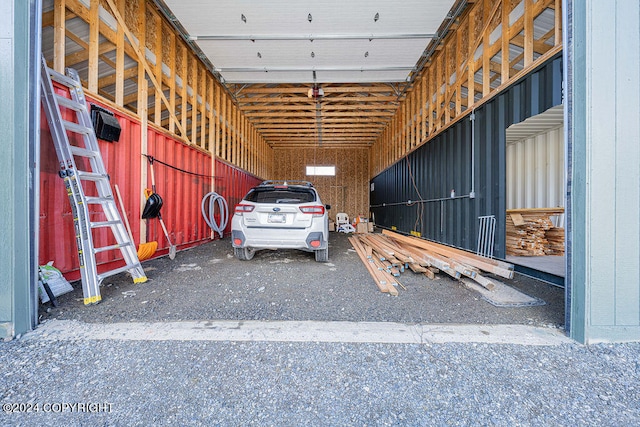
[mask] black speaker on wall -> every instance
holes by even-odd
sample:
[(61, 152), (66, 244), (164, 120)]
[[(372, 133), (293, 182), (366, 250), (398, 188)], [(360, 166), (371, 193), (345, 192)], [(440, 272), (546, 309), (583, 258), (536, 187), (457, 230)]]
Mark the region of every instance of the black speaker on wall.
[(97, 138), (100, 139), (111, 142), (117, 142), (120, 136), (121, 128), (118, 120), (114, 117), (114, 113), (108, 110), (93, 104), (91, 104), (91, 114), (93, 125)]

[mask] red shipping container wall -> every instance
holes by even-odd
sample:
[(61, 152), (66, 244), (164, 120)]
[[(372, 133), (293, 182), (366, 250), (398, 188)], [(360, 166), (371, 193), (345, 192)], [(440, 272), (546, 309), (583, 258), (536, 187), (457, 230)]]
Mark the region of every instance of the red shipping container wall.
[[(147, 154), (158, 160), (154, 164), (157, 192), (164, 201), (161, 212), (172, 243), (180, 250), (195, 246), (209, 241), (212, 234), (201, 213), (202, 198), (212, 190), (212, 169), (211, 154), (172, 138), (169, 134), (149, 127), (147, 134)], [(45, 115), (42, 113), (41, 126), (40, 226), (39, 264), (54, 261), (54, 266), (62, 271), (69, 280), (76, 280), (80, 278), (78, 257), (71, 209), (63, 181), (58, 174), (59, 166)], [(142, 221), (147, 221), (147, 242), (158, 241), (158, 248), (154, 257), (167, 255), (169, 246), (158, 219), (141, 220), (141, 215), (144, 204), (144, 195), (140, 184), (142, 175), (141, 164), (147, 169), (147, 187), (151, 190), (151, 176), (148, 161), (142, 162), (141, 141), (141, 126), (138, 121), (118, 111), (114, 111), (122, 129), (118, 143), (99, 140), (100, 150), (113, 187), (118, 184), (137, 248), (140, 243), (140, 229)], [(234, 207), (250, 188), (260, 182), (258, 178), (217, 159), (215, 174), (216, 192), (224, 197), (229, 205), (229, 224), (224, 233), (230, 233), (230, 223)], [(100, 271), (109, 270), (124, 264), (119, 251), (107, 251), (96, 255)], [(113, 243), (109, 231), (103, 230), (93, 234), (94, 244), (97, 248)], [(102, 219), (97, 206), (92, 206), (90, 215), (93, 222)], [(89, 102), (113, 110), (110, 106), (88, 99)], [(88, 183), (88, 194), (92, 193)], [(85, 169), (79, 163), (78, 169)]]
[(218, 159), (216, 160), (215, 181), (215, 191), (227, 200), (229, 208), (229, 221), (224, 234), (230, 233), (231, 225), (231, 219), (235, 207), (242, 199), (251, 188), (259, 184), (262, 180), (235, 167)]

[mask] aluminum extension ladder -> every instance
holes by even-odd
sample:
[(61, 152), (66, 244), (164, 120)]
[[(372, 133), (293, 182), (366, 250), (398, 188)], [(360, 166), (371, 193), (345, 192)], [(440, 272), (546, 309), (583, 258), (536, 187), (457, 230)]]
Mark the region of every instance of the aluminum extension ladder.
[[(104, 165), (80, 80), (76, 70), (67, 67), (65, 76), (49, 68), (43, 55), (41, 65), (41, 98), (60, 165), (59, 175), (64, 179), (64, 183), (72, 209), (83, 291), (85, 305), (101, 302), (100, 284), (107, 277), (127, 271), (132, 275), (134, 283), (146, 282), (147, 278), (140, 263), (135, 246), (128, 234), (116, 205), (110, 185), (110, 180)], [(126, 262), (125, 266), (98, 274), (96, 254), (118, 249)], [(94, 248), (92, 230), (105, 229), (111, 231), (116, 243), (104, 247)], [(70, 99), (55, 93), (52, 80), (68, 88)], [(95, 215), (95, 210), (90, 213), (89, 206), (99, 206), (100, 221), (91, 221), (90, 215)], [(89, 170), (78, 170), (75, 157), (83, 159), (77, 163), (90, 166)], [(65, 121), (61, 107), (70, 113), (65, 117), (74, 117), (75, 121)], [(97, 195), (86, 196), (87, 189), (89, 194)], [(69, 142), (72, 135), (73, 145)]]

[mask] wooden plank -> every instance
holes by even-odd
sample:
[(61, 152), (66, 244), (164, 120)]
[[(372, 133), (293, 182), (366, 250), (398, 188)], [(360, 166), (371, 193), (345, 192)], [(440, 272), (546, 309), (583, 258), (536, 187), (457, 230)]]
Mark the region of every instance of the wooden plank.
[(418, 238), (405, 236), (388, 230), (383, 230), (383, 234), (389, 235), (396, 240), (424, 249), (438, 253), (445, 256), (450, 256), (466, 264), (480, 269), (510, 279), (514, 277), (513, 265), (508, 263), (496, 260), (479, 257), (472, 253), (430, 242)]
[(176, 121), (176, 125), (180, 128), (181, 126), (181, 135), (186, 141), (187, 137), (187, 132), (186, 134), (188, 117), (187, 110), (187, 106), (188, 92), (187, 88), (188, 84), (188, 53), (186, 45), (181, 45), (181, 62), (180, 69), (181, 87), (180, 94), (181, 100), (180, 121)]
[(221, 158), (221, 133), (220, 135), (222, 125), (221, 122), (221, 96), (222, 88), (217, 82), (215, 85), (215, 123), (214, 130), (215, 128), (214, 143), (214, 155)]
[[(170, 69), (169, 90), (169, 108), (172, 112), (176, 110), (176, 75), (177, 67), (176, 34), (172, 31), (169, 35), (169, 56), (168, 61)], [(175, 133), (176, 124), (175, 115), (169, 115), (169, 130), (171, 133)]]
[(511, 213), (509, 215), (514, 224), (514, 225), (518, 226), (526, 224), (521, 214), (519, 213)]
[[(381, 292), (390, 293), (394, 290), (393, 285), (388, 285), (384, 277), (380, 275), (379, 270), (368, 260), (364, 254), (363, 248), (359, 240), (352, 236), (349, 240), (356, 251), (362, 262), (365, 266), (369, 272), (375, 283)], [(397, 295), (397, 290), (395, 290), (395, 294)]]
[(476, 282), (488, 290), (492, 290), (497, 286), (492, 281), (485, 277), (480, 274), (478, 274), (472, 279)]
[(533, 21), (534, 17), (533, 12), (533, 0), (524, 0), (524, 5), (525, 9), (524, 16), (524, 66), (526, 67), (530, 66), (533, 62), (533, 55), (534, 51), (533, 47), (534, 39), (534, 25)]
[(65, 0), (59, 0), (54, 3), (54, 46), (53, 69), (60, 73), (64, 73), (65, 66), (66, 36), (66, 13)]
[[(124, 73), (124, 67), (125, 63), (124, 58), (125, 54), (124, 41), (124, 29), (118, 24), (117, 31), (116, 51), (115, 96), (115, 103), (119, 106), (123, 106), (124, 98), (124, 82), (125, 78)], [(122, 14), (124, 13), (125, 7), (125, 0), (118, 0), (117, 6)]]
[(190, 67), (191, 85), (191, 93), (190, 97), (191, 113), (191, 134), (190, 140), (191, 144), (197, 145), (198, 139), (198, 98), (199, 66), (198, 68), (199, 60), (194, 54), (190, 59), (191, 69)]
[(420, 264), (413, 262), (414, 263), (409, 263), (408, 266), (411, 271), (415, 273), (424, 273), (428, 271), (426, 268), (421, 266)]
[(162, 104), (159, 92), (163, 86), (163, 74), (162, 70), (163, 56), (163, 49), (162, 51), (163, 42), (162, 19), (160, 15), (154, 11), (151, 11), (154, 23), (155, 33), (155, 40), (153, 40), (153, 54), (155, 58), (155, 63), (153, 67), (155, 78), (160, 85), (160, 89), (156, 88), (154, 96), (154, 123), (158, 126), (162, 126)]
[[(89, 12), (89, 34), (88, 77), (88, 90), (94, 93), (98, 93), (99, 57), (99, 5), (100, 7), (99, 0), (91, 0)], [(111, 7), (115, 10), (115, 4)]]

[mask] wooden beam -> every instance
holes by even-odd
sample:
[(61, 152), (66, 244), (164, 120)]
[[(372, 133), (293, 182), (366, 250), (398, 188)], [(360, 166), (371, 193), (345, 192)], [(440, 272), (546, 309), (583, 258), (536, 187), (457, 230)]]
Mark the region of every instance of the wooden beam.
[[(115, 74), (116, 78), (115, 85), (115, 103), (120, 106), (124, 106), (124, 87), (125, 75), (124, 68), (125, 62), (124, 29), (118, 24), (117, 34), (116, 51), (116, 70)], [(125, 9), (125, 0), (118, 0), (117, 6), (122, 14)]]
[(533, 0), (524, 0), (524, 63), (525, 67), (530, 66), (533, 61), (533, 56), (534, 50), (533, 46), (534, 34), (534, 26), (533, 21), (534, 17), (533, 12)]
[[(88, 69), (88, 90), (94, 93), (98, 93), (98, 80), (99, 70), (98, 66), (99, 54), (99, 31), (100, 27), (99, 14), (99, 0), (90, 0), (89, 19), (88, 24), (89, 24)], [(115, 10), (115, 3), (113, 7)]]
[[(114, 4), (114, 0), (106, 0), (113, 14), (118, 22), (118, 24), (122, 26), (129, 41), (138, 55), (139, 63), (143, 65), (154, 85), (156, 89), (156, 93), (159, 93), (166, 105), (169, 106), (169, 103), (164, 94), (160, 85), (153, 75), (153, 73), (149, 65), (146, 60), (145, 56), (138, 45), (135, 39), (127, 27), (123, 18), (118, 11), (116, 5)], [(169, 110), (169, 114), (175, 114), (173, 111)], [(184, 138), (184, 132), (181, 127), (181, 131)]]
[(54, 47), (53, 68), (60, 73), (64, 73), (65, 66), (66, 36), (66, 13), (65, 0), (59, 0), (54, 2)]
[[(177, 61), (176, 35), (173, 31), (169, 35), (169, 52), (168, 65), (170, 69), (170, 77), (168, 82), (169, 86), (169, 110), (176, 112), (176, 83)], [(171, 133), (175, 133), (176, 125), (176, 116), (169, 114), (169, 130)]]
[[(162, 117), (162, 103), (160, 99), (160, 93), (157, 92), (163, 92), (163, 73), (162, 69), (163, 59), (163, 42), (162, 19), (158, 12), (152, 11), (155, 30), (155, 39), (153, 45), (153, 53), (155, 57), (154, 74), (155, 78), (161, 87), (157, 87), (154, 99), (154, 123), (159, 126), (161, 125)], [(166, 102), (167, 107), (169, 107), (170, 103)]]

